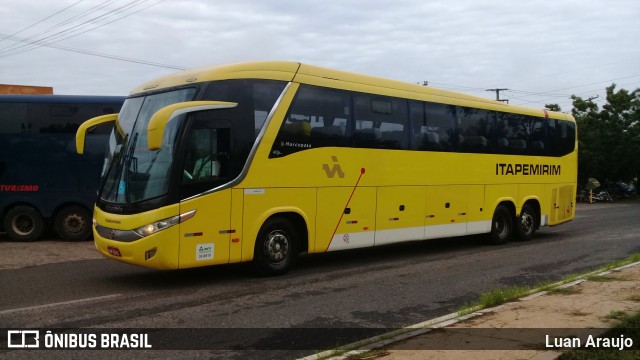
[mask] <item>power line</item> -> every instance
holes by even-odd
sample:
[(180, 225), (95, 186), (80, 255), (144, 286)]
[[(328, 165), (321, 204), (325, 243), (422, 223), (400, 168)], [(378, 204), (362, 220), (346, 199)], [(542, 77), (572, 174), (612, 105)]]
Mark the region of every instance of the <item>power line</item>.
[[(43, 46), (57, 49), (72, 52), (88, 55), (99, 57), (128, 62), (152, 66), (177, 70), (184, 70), (188, 68), (179, 66), (165, 64), (143, 60), (102, 53), (79, 49), (55, 44), (49, 43), (42, 43), (41, 46)], [(27, 42), (30, 40), (24, 38), (16, 37), (11, 37), (11, 40), (19, 42)], [(0, 36), (5, 36), (9, 37), (8, 35), (0, 34)]]
[[(93, 12), (98, 10), (93, 10), (101, 6), (106, 3), (113, 1), (114, 0), (108, 0), (98, 5), (94, 6), (88, 10), (86, 10), (79, 15), (73, 15), (63, 20), (43, 31), (31, 35), (32, 38), (37, 38), (43, 36), (48, 33), (55, 29), (60, 28), (69, 23), (74, 19), (80, 18)], [(7, 52), (26, 46), (27, 45), (20, 45), (15, 44), (11, 45), (8, 45), (0, 49), (0, 53)]]
[[(97, 23), (118, 14), (131, 9), (150, 0), (135, 0), (133, 1), (99, 16), (95, 17), (80, 24), (43, 38), (36, 40), (27, 41), (27, 43), (4, 51), (0, 51), (0, 57), (4, 57), (18, 54), (35, 49), (46, 44), (52, 44), (78, 36), (94, 30), (138, 13), (167, 0), (162, 0), (132, 12), (108, 22), (103, 23), (80, 32), (77, 31), (94, 23)], [(68, 32), (70, 33), (61, 38), (55, 39)]]
[(67, 10), (84, 1), (85, 0), (79, 0), (79, 1), (60, 10), (51, 15), (44, 18), (14, 33), (9, 35), (0, 37), (0, 41), (2, 41), (8, 38), (8, 37), (12, 37), (17, 35), (29, 29), (34, 27), (39, 24), (49, 19), (54, 17), (59, 14)]

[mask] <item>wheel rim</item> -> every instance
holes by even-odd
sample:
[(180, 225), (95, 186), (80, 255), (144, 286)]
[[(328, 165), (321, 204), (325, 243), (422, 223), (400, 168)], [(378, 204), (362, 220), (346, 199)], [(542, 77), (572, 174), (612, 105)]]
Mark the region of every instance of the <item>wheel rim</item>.
[(532, 232), (534, 228), (534, 219), (531, 213), (527, 212), (523, 212), (520, 217), (520, 226), (523, 233), (528, 234)]
[(70, 233), (76, 234), (81, 233), (84, 229), (86, 225), (85, 220), (81, 215), (77, 214), (69, 214), (64, 220), (63, 225), (65, 230)]
[(29, 235), (33, 230), (35, 226), (35, 221), (31, 216), (22, 214), (24, 215), (19, 215), (14, 217), (11, 223), (12, 230), (17, 234), (23, 236)]
[(501, 215), (502, 216), (497, 216), (494, 222), (494, 229), (496, 234), (499, 238), (503, 239), (507, 237), (509, 232), (509, 228), (507, 220), (505, 216)]
[(280, 230), (274, 230), (268, 235), (266, 240), (264, 244), (264, 253), (268, 261), (272, 263), (280, 263), (286, 260), (289, 252), (290, 243), (288, 238), (284, 232)]

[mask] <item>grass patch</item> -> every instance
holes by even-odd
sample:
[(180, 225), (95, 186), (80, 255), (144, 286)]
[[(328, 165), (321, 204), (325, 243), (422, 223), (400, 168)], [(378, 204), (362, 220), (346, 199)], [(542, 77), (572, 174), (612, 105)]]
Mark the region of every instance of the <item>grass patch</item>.
[(379, 350), (373, 350), (365, 352), (360, 354), (352, 355), (351, 355), (345, 359), (347, 360), (369, 360), (379, 358), (390, 354), (389, 351), (381, 349), (377, 349)]
[(515, 287), (501, 288), (481, 294), (479, 302), (482, 307), (486, 308), (496, 306), (519, 298), (529, 294), (532, 289), (528, 287), (513, 286)]
[(463, 308), (458, 310), (458, 314), (461, 316), (467, 315), (479, 310), (492, 307), (515, 300), (530, 294), (533, 288), (529, 287), (515, 286), (514, 287), (500, 288), (486, 292), (481, 294), (479, 299), (477, 302), (465, 305)]
[(572, 287), (562, 287), (564, 288), (558, 287), (547, 290), (550, 294), (567, 295), (578, 294), (582, 292), (582, 290), (574, 286), (570, 286)]
[(501, 288), (487, 292), (481, 294), (478, 301), (468, 304), (457, 310), (458, 316), (464, 316), (483, 309), (499, 305), (508, 302), (513, 301), (530, 294), (534, 291), (548, 291), (552, 293), (566, 294), (577, 293), (581, 291), (577, 289), (573, 290), (563, 290), (568, 288), (560, 289), (557, 287), (577, 280), (586, 278), (591, 281), (607, 282), (608, 281), (622, 281), (627, 280), (623, 277), (608, 275), (596, 275), (631, 263), (640, 262), (640, 253), (635, 253), (625, 259), (611, 262), (602, 266), (595, 270), (581, 273), (564, 276), (560, 282), (552, 283), (547, 282), (531, 287), (527, 287), (517, 286), (505, 288)]
[(625, 320), (629, 317), (627, 313), (623, 311), (611, 311), (606, 317), (607, 319), (612, 320), (624, 321)]
[(627, 280), (624, 277), (607, 275), (597, 275), (595, 276), (591, 276), (587, 278), (589, 281), (600, 282), (608, 282), (619, 281), (623, 281)]
[[(586, 349), (572, 350), (564, 352), (558, 359), (563, 360), (607, 360), (611, 359), (634, 360), (640, 358), (640, 346), (635, 340), (633, 346), (629, 349), (622, 351), (618, 349)], [(640, 312), (630, 315), (620, 311), (610, 313), (609, 317), (619, 321), (616, 325), (598, 337), (605, 338), (618, 339), (622, 336), (627, 339), (630, 338), (636, 340), (640, 337)]]

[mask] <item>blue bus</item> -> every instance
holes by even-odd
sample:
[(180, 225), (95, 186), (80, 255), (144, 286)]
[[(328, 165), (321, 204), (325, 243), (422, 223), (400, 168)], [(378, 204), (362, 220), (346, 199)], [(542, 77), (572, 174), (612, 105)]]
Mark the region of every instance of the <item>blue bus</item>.
[(75, 150), (75, 132), (81, 123), (92, 117), (119, 112), (125, 97), (107, 96), (34, 95), (0, 95), (0, 231), (4, 231), (13, 241), (35, 241), (52, 227), (61, 238), (73, 241), (87, 240), (91, 234), (92, 209), (101, 172), (104, 162), (104, 154), (113, 123), (97, 126), (89, 131), (85, 145), (85, 156), (78, 156)]

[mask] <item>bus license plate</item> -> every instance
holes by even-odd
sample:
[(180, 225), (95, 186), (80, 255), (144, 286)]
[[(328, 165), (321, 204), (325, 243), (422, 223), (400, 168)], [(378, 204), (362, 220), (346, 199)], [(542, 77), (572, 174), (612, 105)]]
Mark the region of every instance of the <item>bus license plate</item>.
[(120, 250), (116, 247), (110, 246), (109, 245), (107, 249), (109, 254), (113, 256), (121, 257), (121, 255)]

